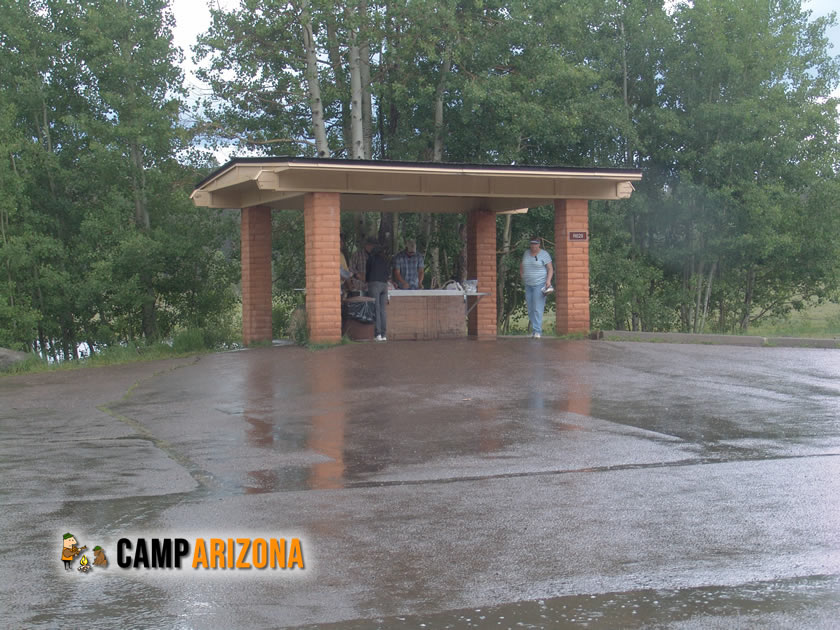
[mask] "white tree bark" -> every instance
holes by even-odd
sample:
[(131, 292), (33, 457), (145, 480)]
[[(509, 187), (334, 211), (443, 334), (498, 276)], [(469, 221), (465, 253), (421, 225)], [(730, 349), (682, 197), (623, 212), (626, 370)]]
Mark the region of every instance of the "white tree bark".
[(311, 18), (309, 10), (310, 4), (309, 0), (302, 0), (302, 10), (301, 14), (306, 63), (306, 71), (305, 76), (311, 111), (313, 129), (318, 157), (330, 157), (330, 153), (327, 138), (324, 117), (323, 105), (318, 77), (317, 56)]
[(443, 157), (443, 96), (446, 80), (451, 68), (451, 60), (448, 49), (445, 54), (435, 95), (434, 135), (433, 154), (433, 162), (441, 162)]
[(367, 0), (361, 0), (359, 7), (361, 25), (360, 30), (361, 39), (360, 50), (360, 76), (362, 92), (362, 113), (363, 155), (364, 159), (372, 159), (372, 104), (370, 70), (370, 49), (367, 25), (368, 21), (368, 9)]
[(354, 33), (353, 40), (349, 47), (351, 87), (351, 158), (356, 159), (364, 159), (364, 140), (362, 103), (363, 99), (361, 73), (360, 50)]

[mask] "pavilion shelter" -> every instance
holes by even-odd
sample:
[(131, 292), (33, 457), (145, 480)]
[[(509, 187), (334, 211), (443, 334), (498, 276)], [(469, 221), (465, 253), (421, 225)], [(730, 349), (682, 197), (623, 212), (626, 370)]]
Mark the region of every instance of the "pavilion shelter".
[(338, 280), (341, 212), (426, 212), (465, 213), (467, 217), (468, 277), (477, 279), (479, 290), (488, 294), (471, 309), (467, 329), (470, 336), (480, 339), (495, 338), (497, 329), (496, 268), (496, 214), (518, 209), (553, 204), (555, 211), (555, 243), (556, 329), (559, 334), (590, 330), (588, 200), (628, 199), (642, 175), (638, 170), (606, 168), (577, 168), (376, 161), (281, 157), (273, 158), (237, 158), (225, 164), (199, 183), (190, 197), (197, 207), (241, 208), (241, 239), (243, 340), (246, 345), (272, 338), (271, 210), (294, 209), (304, 212), (305, 240), (302, 250), (306, 268), (306, 314), (311, 342), (337, 342), (341, 337), (341, 300)]

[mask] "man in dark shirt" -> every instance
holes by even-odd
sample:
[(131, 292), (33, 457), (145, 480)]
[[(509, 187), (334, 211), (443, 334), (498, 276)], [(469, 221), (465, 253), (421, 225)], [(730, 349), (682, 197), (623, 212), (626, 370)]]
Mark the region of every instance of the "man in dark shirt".
[(386, 305), (388, 294), (388, 287), (387, 283), (390, 272), (390, 265), (383, 255), (376, 241), (369, 240), (366, 246), (371, 245), (366, 267), (366, 279), (368, 287), (368, 295), (374, 299), (376, 311), (375, 320), (375, 341), (386, 341)]

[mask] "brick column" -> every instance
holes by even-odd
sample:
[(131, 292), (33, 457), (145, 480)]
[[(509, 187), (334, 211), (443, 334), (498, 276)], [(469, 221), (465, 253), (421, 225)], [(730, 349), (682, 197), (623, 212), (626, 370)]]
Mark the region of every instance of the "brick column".
[(266, 207), (256, 206), (241, 209), (241, 268), (243, 344), (248, 345), (255, 341), (272, 341), (272, 277), (271, 256), (272, 250), (271, 209)]
[(304, 201), (306, 288), (306, 310), (310, 341), (317, 343), (331, 343), (341, 340), (340, 263), (340, 195), (336, 193), (306, 193)]
[[(468, 334), (479, 339), (495, 339), (497, 332), (497, 285), (496, 252), (496, 216), (493, 212), (482, 210), (469, 211), (467, 230), (467, 255), (468, 279), (478, 279), (478, 293), (487, 293), (470, 312), (468, 322)], [(468, 298), (468, 304), (472, 308), (477, 298)]]
[[(556, 293), (556, 328), (557, 334), (588, 332), (590, 327), (589, 286), (589, 251), (588, 200), (555, 200), (555, 235), (556, 247), (554, 264)], [(570, 232), (586, 233), (586, 240), (570, 240)]]

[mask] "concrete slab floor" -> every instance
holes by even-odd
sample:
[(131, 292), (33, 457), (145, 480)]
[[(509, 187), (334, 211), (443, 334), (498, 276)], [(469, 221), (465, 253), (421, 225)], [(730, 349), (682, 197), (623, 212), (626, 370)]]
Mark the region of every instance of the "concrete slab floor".
[[(8, 627), (345, 628), (836, 627), (840, 587), (840, 359), (832, 350), (522, 339), (354, 344), (314, 352), (295, 347), (263, 348), (196, 358), (0, 379), (0, 529), (7, 540), (0, 550), (0, 599)], [(114, 561), (119, 537), (300, 536), (307, 566), (303, 571), (219, 571), (119, 569)], [(111, 564), (87, 574), (64, 570), (60, 557), (62, 533), (72, 531), (82, 544), (102, 544)]]

